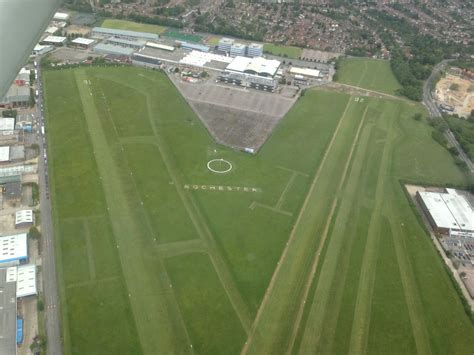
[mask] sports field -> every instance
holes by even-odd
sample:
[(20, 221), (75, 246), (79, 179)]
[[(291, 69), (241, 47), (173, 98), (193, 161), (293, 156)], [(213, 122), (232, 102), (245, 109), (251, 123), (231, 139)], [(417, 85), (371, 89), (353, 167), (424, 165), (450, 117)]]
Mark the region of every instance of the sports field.
[(386, 60), (363, 58), (345, 58), (339, 61), (340, 63), (337, 74), (337, 81), (342, 83), (359, 87), (388, 94), (395, 95), (397, 90), (401, 88), (401, 86), (391, 72), (390, 62)]
[(409, 206), (398, 179), (405, 178), (432, 183), (464, 183), (464, 178), (447, 151), (431, 139), (431, 128), (424, 122), (411, 119), (422, 107), (401, 101), (351, 96), (333, 92), (310, 90), (294, 106), (256, 156), (217, 146), (164, 73), (129, 67), (115, 68), (109, 67), (44, 71), (48, 138), (55, 231), (59, 270), (65, 353), (81, 354), (194, 353), (202, 354), (417, 353), (468, 354), (474, 346), (474, 327), (466, 314), (438, 255)]
[(298, 59), (302, 53), (302, 49), (298, 47), (282, 45), (273, 44), (269, 43), (265, 43), (263, 48), (265, 53), (267, 53), (279, 56), (283, 56), (287, 57), (291, 59)]
[(157, 34), (161, 34), (166, 31), (166, 27), (156, 25), (140, 23), (126, 20), (114, 19), (105, 19), (101, 25), (103, 27), (116, 29), (125, 30), (154, 33)]

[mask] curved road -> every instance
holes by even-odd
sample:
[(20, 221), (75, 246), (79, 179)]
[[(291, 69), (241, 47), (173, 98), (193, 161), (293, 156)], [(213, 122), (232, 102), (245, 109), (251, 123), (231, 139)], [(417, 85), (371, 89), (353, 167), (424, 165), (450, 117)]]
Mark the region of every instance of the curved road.
[[(440, 111), (432, 94), (432, 90), (434, 79), (450, 60), (443, 60), (434, 67), (431, 74), (424, 84), (423, 89), (423, 103), (427, 108), (432, 118), (443, 117)], [(459, 153), (459, 156), (466, 164), (472, 174), (474, 171), (474, 165), (462, 148), (459, 143), (450, 129), (448, 129), (444, 134), (449, 143), (456, 148)]]

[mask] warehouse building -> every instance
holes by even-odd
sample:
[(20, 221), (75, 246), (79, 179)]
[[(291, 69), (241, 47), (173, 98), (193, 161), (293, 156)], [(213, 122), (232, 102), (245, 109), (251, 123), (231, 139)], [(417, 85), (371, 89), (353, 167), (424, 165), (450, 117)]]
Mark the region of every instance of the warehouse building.
[(87, 38), (79, 37), (77, 38), (76, 38), (71, 42), (74, 46), (86, 49), (90, 48), (95, 42), (95, 40)]
[(138, 40), (138, 39), (150, 41), (157, 41), (160, 37), (156, 34), (144, 32), (133, 31), (113, 29), (101, 27), (94, 27), (91, 33), (92, 37), (97, 38), (120, 38), (130, 40)]
[(296, 75), (301, 75), (305, 77), (315, 78), (319, 78), (320, 76), (320, 71), (315, 69), (305, 68), (293, 67), (290, 69), (290, 73)]
[(0, 135), (11, 134), (15, 129), (15, 118), (11, 117), (1, 117), (0, 120)]
[(39, 55), (43, 55), (53, 50), (54, 48), (54, 47), (49, 45), (45, 45), (37, 44), (34, 48), (32, 52), (32, 55), (35, 56)]
[(16, 354), (16, 331), (17, 313), (16, 288), (15, 284), (7, 281), (7, 269), (0, 269), (0, 354)]
[(447, 189), (444, 193), (420, 191), (417, 192), (416, 197), (421, 207), (429, 221), (434, 231), (441, 234), (448, 235), (452, 232), (459, 232), (464, 233), (468, 236), (474, 237), (474, 210), (465, 197), (459, 194), (453, 189)]
[(135, 51), (135, 49), (128, 47), (119, 46), (110, 44), (102, 43), (97, 44), (93, 49), (94, 52), (102, 54), (111, 55), (126, 56), (130, 57)]
[(33, 210), (20, 210), (15, 213), (15, 228), (19, 229), (20, 228), (25, 228), (30, 227), (34, 225), (35, 221)]
[(146, 43), (146, 41), (140, 40), (133, 40), (118, 38), (108, 38), (102, 43), (107, 44), (109, 44), (126, 48), (131, 48), (135, 50), (139, 50), (145, 47)]
[(36, 265), (30, 264), (27, 265), (15, 266), (7, 268), (7, 282), (12, 282), (16, 283), (16, 298), (21, 298), (30, 296), (37, 295), (36, 269)]
[(230, 53), (231, 49), (231, 47), (234, 43), (234, 40), (232, 39), (223, 37), (223, 38), (220, 39), (218, 43), (218, 50), (223, 52)]
[(45, 33), (52, 35), (57, 31), (59, 30), (59, 28), (54, 26), (49, 26), (45, 31)]
[(151, 48), (163, 50), (171, 52), (175, 50), (175, 48), (174, 46), (166, 45), (158, 43), (150, 42), (146, 42), (146, 47), (150, 47)]
[(60, 21), (67, 21), (69, 18), (70, 17), (69, 14), (66, 13), (56, 12), (53, 18), (53, 20)]
[(0, 107), (21, 107), (28, 106), (30, 103), (31, 92), (29, 86), (12, 84), (4, 98), (0, 100)]
[(134, 65), (156, 69), (160, 68), (161, 62), (159, 58), (139, 53), (133, 53), (131, 58), (133, 66)]
[(0, 237), (0, 266), (3, 267), (14, 266), (18, 265), (22, 263), (26, 263), (28, 259), (27, 234), (25, 232), (20, 234), (12, 235)]
[(41, 43), (54, 45), (55, 46), (61, 46), (65, 44), (67, 39), (66, 37), (60, 36), (48, 36), (42, 40)]
[(0, 149), (0, 163), (5, 163), (10, 161), (10, 146), (1, 146)]
[(263, 54), (263, 46), (262, 44), (252, 43), (248, 45), (247, 50), (247, 56), (252, 58), (255, 57), (261, 57)]
[(210, 47), (205, 45), (193, 43), (182, 41), (176, 41), (180, 46), (182, 48), (188, 50), (194, 51), (194, 50), (207, 53), (208, 52), (210, 51)]

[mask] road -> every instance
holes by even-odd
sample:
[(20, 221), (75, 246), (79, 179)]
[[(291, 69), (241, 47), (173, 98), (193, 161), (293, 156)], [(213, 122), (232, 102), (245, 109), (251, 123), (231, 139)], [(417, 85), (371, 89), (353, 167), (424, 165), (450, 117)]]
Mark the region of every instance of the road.
[[(40, 157), (38, 167), (38, 173), (40, 192), (40, 208), (42, 239), (42, 268), (44, 292), (45, 310), (45, 322), (47, 337), (47, 353), (50, 355), (62, 355), (60, 323), (60, 312), (58, 290), (56, 268), (54, 243), (51, 204), (49, 196), (48, 169), (46, 146), (46, 137), (42, 128), (45, 124), (44, 119), (41, 74), (41, 70), (38, 64), (36, 68), (38, 76), (37, 79), (37, 86), (39, 93), (37, 100), (37, 118), (39, 122), (39, 136), (38, 143), (40, 150)], [(35, 60), (39, 63), (41, 59), (39, 57)]]
[[(434, 67), (431, 74), (429, 78), (425, 81), (423, 89), (423, 102), (427, 108), (432, 118), (442, 117), (441, 113), (432, 94), (432, 89), (435, 78), (438, 74), (450, 60), (443, 60)], [(466, 154), (450, 129), (448, 129), (444, 134), (449, 143), (456, 148), (459, 153), (459, 156), (466, 164), (471, 173), (474, 173), (474, 165), (473, 163)]]

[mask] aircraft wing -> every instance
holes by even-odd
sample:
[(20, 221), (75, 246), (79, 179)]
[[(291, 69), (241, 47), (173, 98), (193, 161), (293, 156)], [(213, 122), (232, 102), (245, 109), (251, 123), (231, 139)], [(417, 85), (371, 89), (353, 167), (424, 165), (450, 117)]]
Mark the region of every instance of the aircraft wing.
[(0, 0), (0, 98), (4, 96), (21, 67), (25, 64), (34, 47), (38, 42), (41, 35), (47, 27), (53, 16), (60, 4), (62, 0)]

